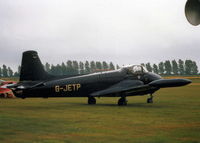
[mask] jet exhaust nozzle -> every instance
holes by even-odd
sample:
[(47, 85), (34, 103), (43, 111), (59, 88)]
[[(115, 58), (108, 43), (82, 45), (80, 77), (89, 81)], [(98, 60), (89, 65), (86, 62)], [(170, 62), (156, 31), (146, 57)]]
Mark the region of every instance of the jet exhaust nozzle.
[(199, 25), (200, 23), (200, 0), (187, 0), (185, 7), (185, 14), (187, 19), (189, 23), (195, 26)]
[(153, 82), (149, 83), (150, 86), (159, 87), (159, 88), (174, 87), (183, 86), (191, 83), (191, 80), (185, 79), (158, 79), (160, 80), (151, 81)]

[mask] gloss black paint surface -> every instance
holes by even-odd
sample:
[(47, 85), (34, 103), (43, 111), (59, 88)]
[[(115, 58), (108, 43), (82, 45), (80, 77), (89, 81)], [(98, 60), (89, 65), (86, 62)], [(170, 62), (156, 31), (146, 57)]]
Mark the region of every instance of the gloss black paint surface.
[(58, 76), (54, 76), (49, 74), (44, 70), (36, 51), (27, 51), (23, 53), (20, 80), (20, 82), (11, 88), (17, 97), (25, 98), (28, 97), (121, 97), (141, 95), (152, 94), (156, 91), (163, 87), (171, 87), (182, 86), (190, 83), (191, 81), (183, 79), (177, 79), (169, 80), (163, 79), (158, 75), (154, 73), (147, 72), (144, 67), (135, 65), (128, 66), (117, 70), (112, 71), (95, 73), (84, 75), (76, 75)]

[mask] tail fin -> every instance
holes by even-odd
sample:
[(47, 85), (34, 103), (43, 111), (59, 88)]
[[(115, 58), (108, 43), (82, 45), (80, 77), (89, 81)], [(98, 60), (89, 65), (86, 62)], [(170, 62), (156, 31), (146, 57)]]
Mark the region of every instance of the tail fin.
[(36, 51), (25, 51), (23, 54), (21, 66), (20, 81), (31, 81), (46, 80), (52, 77), (51, 75), (50, 75), (45, 71), (41, 62)]

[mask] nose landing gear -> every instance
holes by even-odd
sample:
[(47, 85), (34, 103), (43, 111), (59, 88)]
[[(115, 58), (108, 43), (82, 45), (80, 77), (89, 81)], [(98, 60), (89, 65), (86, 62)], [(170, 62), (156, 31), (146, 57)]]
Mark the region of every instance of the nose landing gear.
[(119, 106), (123, 106), (127, 105), (128, 100), (127, 102), (126, 97), (122, 97), (118, 100), (118, 104)]
[(153, 96), (154, 95), (150, 94), (150, 98), (147, 99), (147, 103), (153, 103)]
[(93, 105), (96, 104), (96, 99), (93, 97), (88, 97), (88, 103), (89, 105)]

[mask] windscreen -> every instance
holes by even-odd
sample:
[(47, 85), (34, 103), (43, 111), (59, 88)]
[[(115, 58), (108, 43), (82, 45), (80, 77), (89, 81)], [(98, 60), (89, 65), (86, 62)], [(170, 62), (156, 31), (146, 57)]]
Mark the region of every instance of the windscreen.
[(131, 73), (136, 74), (142, 74), (148, 72), (146, 68), (140, 65), (134, 65), (129, 68), (129, 69)]

